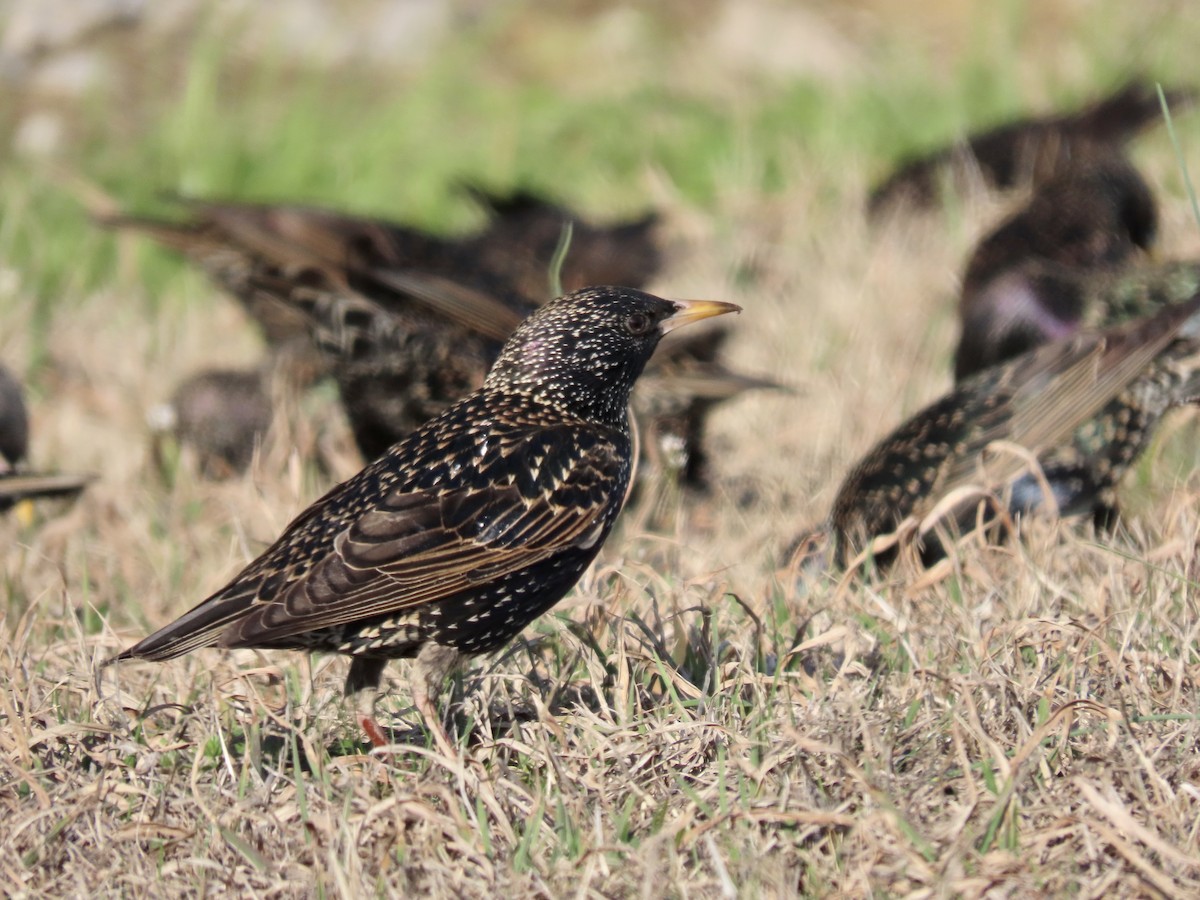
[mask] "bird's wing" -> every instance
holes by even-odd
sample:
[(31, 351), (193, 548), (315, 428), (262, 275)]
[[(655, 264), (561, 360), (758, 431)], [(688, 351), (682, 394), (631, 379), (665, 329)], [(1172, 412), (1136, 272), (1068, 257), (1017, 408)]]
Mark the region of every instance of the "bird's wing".
[(261, 209), (218, 204), (194, 205), (236, 243), (286, 272), (304, 265), (321, 271), (335, 288), (347, 289), (356, 278), (368, 280), (357, 290), (372, 295), (369, 284), (372, 280), (448, 320), (499, 342), (506, 339), (525, 316), (498, 298), (449, 278), (413, 269), (410, 259), (424, 255), (428, 244), (443, 249), (451, 247), (400, 225), (305, 207), (270, 207)]
[(491, 294), (474, 288), (449, 278), (414, 270), (372, 268), (366, 273), (381, 284), (421, 304), (430, 310), (484, 337), (501, 342), (507, 339), (524, 318), (520, 311)]
[[(1069, 341), (1046, 346), (1022, 357), (1008, 369), (1014, 379), (1000, 414), (978, 430), (946, 469), (939, 489), (951, 489), (978, 476), (978, 454), (994, 441), (1002, 440), (1039, 452), (1068, 442), (1076, 431), (1147, 370), (1154, 359), (1175, 339), (1186, 322), (1200, 309), (1200, 295), (1185, 303), (1174, 305), (1152, 318), (1098, 336), (1086, 335)], [(1006, 464), (1011, 471), (990, 470), (998, 482), (1014, 476), (1025, 464), (1014, 457)]]
[(219, 640), (225, 646), (254, 646), (316, 629), (412, 609), (478, 588), (573, 548), (585, 552), (598, 548), (610, 524), (615, 487), (628, 463), (628, 448), (614, 438), (561, 426), (540, 429), (509, 452), (505, 467), (523, 473), (505, 483), (446, 491), (394, 491), (336, 536), (331, 551), (291, 583), (269, 595), (262, 589), (273, 580), (261, 570), (248, 582), (241, 578), (209, 601), (221, 605), (233, 600), (239, 612)]

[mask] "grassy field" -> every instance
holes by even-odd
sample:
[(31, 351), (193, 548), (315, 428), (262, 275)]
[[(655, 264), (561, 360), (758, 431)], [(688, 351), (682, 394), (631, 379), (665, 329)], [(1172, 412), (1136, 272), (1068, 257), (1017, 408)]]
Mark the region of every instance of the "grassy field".
[[(870, 226), (861, 214), (867, 190), (898, 155), (1017, 112), (1084, 101), (1135, 73), (1200, 85), (1200, 22), (1179, 3), (1105, 3), (750, 5), (770, 18), (759, 32), (718, 3), (672, 3), (656, 15), (580, 2), (558, 14), (530, 1), (469, 16), (418, 65), (315, 70), (215, 19), (185, 44), (144, 42), (107, 84), (65, 106), (67, 138), (53, 160), (7, 154), (0, 169), (0, 359), (26, 377), (33, 409), (33, 466), (101, 474), (79, 503), (1, 520), (0, 573), (0, 892), (17, 895), (494, 896), (1180, 896), (1200, 894), (1200, 625), (1195, 424), (1180, 413), (1128, 483), (1127, 524), (1112, 540), (1053, 523), (1030, 523), (1022, 541), (991, 548), (969, 545), (933, 574), (904, 568), (867, 584), (783, 575), (781, 548), (826, 510), (847, 467), (893, 424), (948, 387), (957, 276), (976, 237), (1019, 198), (973, 195), (941, 212)], [(647, 509), (632, 507), (578, 589), (502, 654), (475, 661), (442, 698), (461, 756), (440, 757), (408, 704), (405, 663), (393, 664), (380, 713), (401, 743), (370, 754), (340, 696), (346, 660), (276, 653), (202, 651), (166, 664), (134, 663), (96, 673), (96, 664), (218, 589), (319, 493), (360, 465), (331, 391), (318, 391), (282, 416), (251, 473), (230, 482), (202, 482), (184, 457), (163, 470), (152, 456), (144, 413), (197, 367), (255, 361), (262, 349), (238, 307), (169, 255), (93, 229), (79, 206), (80, 182), (138, 211), (163, 211), (163, 193), (324, 203), (454, 231), (478, 220), (455, 186), (460, 181), (548, 191), (598, 219), (662, 209), (671, 250), (657, 292), (738, 301), (734, 362), (794, 387), (728, 405), (714, 420), (715, 488), (651, 530)], [(1162, 256), (1200, 254), (1180, 166), (1163, 130), (1133, 148), (1163, 204)], [(1200, 115), (1176, 120), (1185, 160), (1200, 149)], [(36, 97), (0, 114), (0, 135), (10, 136)]]

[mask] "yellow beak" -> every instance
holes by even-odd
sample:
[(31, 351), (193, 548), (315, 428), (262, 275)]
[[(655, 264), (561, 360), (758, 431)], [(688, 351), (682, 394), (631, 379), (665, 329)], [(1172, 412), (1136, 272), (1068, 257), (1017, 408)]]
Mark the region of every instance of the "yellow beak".
[(671, 300), (678, 307), (676, 312), (661, 322), (660, 328), (664, 334), (689, 324), (708, 318), (734, 312), (740, 313), (742, 308), (735, 304), (720, 301), (698, 300)]

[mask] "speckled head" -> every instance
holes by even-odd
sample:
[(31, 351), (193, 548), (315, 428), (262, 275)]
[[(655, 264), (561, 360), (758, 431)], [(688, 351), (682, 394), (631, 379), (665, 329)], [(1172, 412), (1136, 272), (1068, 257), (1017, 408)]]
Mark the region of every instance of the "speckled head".
[(634, 289), (619, 287), (591, 287), (567, 294), (541, 307), (512, 334), (486, 379), (486, 388), (523, 392), (553, 406), (596, 422), (615, 423), (623, 421), (631, 390), (662, 336), (673, 329), (706, 318), (740, 310), (737, 305), (715, 301), (666, 300)]

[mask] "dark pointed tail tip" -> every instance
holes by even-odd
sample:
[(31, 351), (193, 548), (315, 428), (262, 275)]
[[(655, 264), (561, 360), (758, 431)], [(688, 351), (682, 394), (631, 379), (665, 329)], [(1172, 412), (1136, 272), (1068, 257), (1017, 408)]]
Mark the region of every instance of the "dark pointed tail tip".
[(97, 668), (104, 669), (119, 662), (138, 658), (132, 652), (134, 648), (129, 648), (100, 662)]

